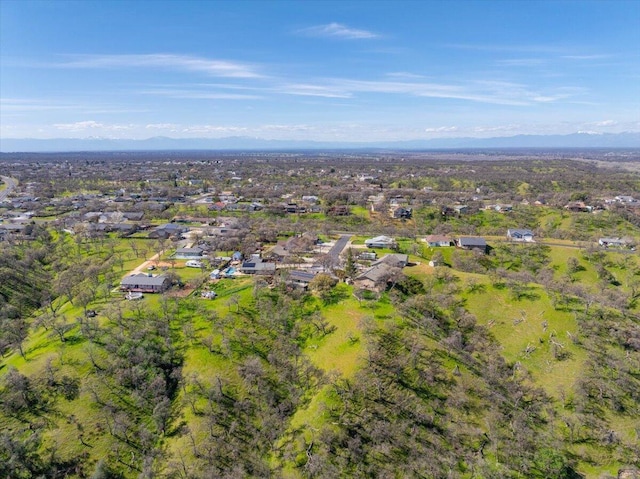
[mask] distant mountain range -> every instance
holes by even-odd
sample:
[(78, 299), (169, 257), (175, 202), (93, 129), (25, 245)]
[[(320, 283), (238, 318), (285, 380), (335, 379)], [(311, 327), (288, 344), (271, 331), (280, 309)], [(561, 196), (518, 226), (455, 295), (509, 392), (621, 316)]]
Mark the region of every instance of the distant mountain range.
[(7, 152), (123, 151), (176, 150), (310, 150), (333, 149), (384, 149), (407, 150), (486, 148), (640, 148), (640, 132), (627, 132), (615, 134), (577, 133), (565, 135), (521, 135), (506, 137), (480, 138), (445, 138), (425, 140), (366, 142), (340, 142), (277, 140), (243, 137), (177, 139), (166, 137), (157, 137), (141, 140), (93, 138), (77, 139), (0, 139), (0, 152)]

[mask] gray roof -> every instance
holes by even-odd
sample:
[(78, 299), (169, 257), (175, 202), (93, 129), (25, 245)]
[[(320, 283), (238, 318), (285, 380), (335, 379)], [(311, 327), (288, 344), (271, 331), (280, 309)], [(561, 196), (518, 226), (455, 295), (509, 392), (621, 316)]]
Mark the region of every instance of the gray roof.
[(243, 271), (275, 271), (275, 263), (263, 262), (260, 258), (250, 261), (244, 262), (239, 270)]
[(194, 247), (192, 248), (180, 248), (176, 249), (176, 254), (187, 254), (191, 253), (196, 254), (202, 254), (204, 250), (202, 248), (198, 247)]
[(134, 274), (124, 277), (120, 284), (124, 286), (129, 286), (127, 285), (136, 286), (162, 286), (167, 279), (168, 279), (166, 275), (149, 276), (148, 274), (142, 273)]
[(388, 274), (390, 266), (386, 264), (382, 263), (372, 267), (365, 271), (356, 278), (356, 280), (368, 279), (377, 283), (380, 281)]
[(159, 229), (169, 231), (182, 231), (180, 232), (187, 230), (185, 227), (175, 223), (167, 223), (162, 225), (155, 229)]
[(486, 246), (486, 242), (484, 238), (478, 237), (461, 237), (460, 236), (459, 241), (460, 246)]
[(408, 254), (388, 254), (371, 264), (375, 266), (379, 264), (386, 264), (390, 266), (399, 266), (403, 267), (407, 265), (408, 261)]
[(291, 281), (305, 282), (309, 282), (315, 277), (315, 273), (306, 271), (294, 270), (289, 271), (287, 279)]

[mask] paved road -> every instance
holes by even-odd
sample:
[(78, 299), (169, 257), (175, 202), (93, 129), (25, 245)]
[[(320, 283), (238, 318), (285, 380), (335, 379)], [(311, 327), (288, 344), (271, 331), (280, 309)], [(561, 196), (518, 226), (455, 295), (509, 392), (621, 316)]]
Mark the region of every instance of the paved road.
[(333, 247), (329, 250), (328, 255), (332, 257), (337, 260), (344, 249), (352, 236), (351, 234), (345, 234), (340, 236), (340, 237), (335, 243)]
[[(331, 257), (333, 263), (337, 265), (339, 262), (339, 256), (344, 249), (347, 245), (353, 235), (351, 234), (343, 234), (335, 243), (333, 247), (328, 251), (327, 255)], [(318, 262), (313, 265), (313, 267), (322, 267), (322, 262)]]
[(17, 181), (14, 179), (10, 177), (4, 176), (0, 176), (0, 177), (7, 187), (1, 191), (0, 192), (0, 202), (1, 202), (7, 198), (8, 196), (13, 190), (17, 185)]

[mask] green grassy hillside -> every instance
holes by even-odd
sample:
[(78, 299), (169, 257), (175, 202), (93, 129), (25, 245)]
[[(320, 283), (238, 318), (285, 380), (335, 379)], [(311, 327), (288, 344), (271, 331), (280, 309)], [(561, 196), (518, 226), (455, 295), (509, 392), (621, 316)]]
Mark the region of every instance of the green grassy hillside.
[[(51, 288), (24, 280), (42, 293), (34, 301), (21, 340), (3, 333), (5, 354), (0, 361), (0, 477), (291, 477), (514, 477), (607, 477), (623, 466), (640, 465), (638, 434), (640, 427), (640, 348), (638, 294), (640, 263), (636, 254), (581, 250), (571, 246), (499, 245), (487, 258), (476, 258), (450, 248), (443, 250), (446, 266), (431, 268), (418, 256), (388, 292), (357, 299), (352, 286), (340, 282), (330, 294), (318, 295), (245, 277), (206, 285), (218, 293), (216, 300), (201, 299), (198, 294), (145, 295), (142, 301), (127, 301), (112, 287), (127, 270), (140, 263), (127, 241), (86, 245), (58, 238), (52, 247), (74, 252), (83, 273), (75, 276), (70, 288), (60, 279), (66, 269), (43, 260), (38, 264), (51, 279)], [(174, 265), (185, 283), (200, 287), (203, 272)], [(5, 314), (4, 325), (18, 317)], [(47, 301), (47, 290), (58, 298)]]

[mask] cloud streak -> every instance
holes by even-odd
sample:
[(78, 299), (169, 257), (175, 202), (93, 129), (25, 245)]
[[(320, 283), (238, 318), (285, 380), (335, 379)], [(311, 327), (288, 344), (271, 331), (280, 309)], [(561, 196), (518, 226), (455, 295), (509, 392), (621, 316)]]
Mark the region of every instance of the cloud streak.
[(379, 38), (379, 35), (370, 31), (352, 28), (339, 23), (334, 22), (328, 24), (309, 27), (297, 31), (298, 34), (313, 37), (335, 38), (351, 40), (366, 39), (372, 39)]
[(150, 95), (163, 96), (176, 99), (194, 99), (217, 100), (253, 100), (263, 98), (262, 96), (256, 95), (240, 94), (221, 92), (214, 92), (198, 90), (172, 89), (150, 89), (140, 91), (141, 94)]
[(328, 79), (322, 84), (293, 84), (283, 86), (280, 91), (285, 94), (294, 95), (321, 96), (331, 98), (350, 98), (359, 93), (364, 94), (392, 94), (407, 95), (426, 98), (434, 98), (460, 100), (501, 105), (522, 106), (556, 102), (584, 93), (583, 89), (572, 87), (557, 88), (548, 92), (541, 92), (533, 90), (525, 85), (501, 81), (479, 81), (457, 84), (450, 84), (408, 81), (384, 81), (340, 79)]
[(242, 63), (223, 60), (210, 59), (193, 56), (168, 54), (126, 54), (122, 55), (72, 55), (66, 60), (49, 65), (60, 68), (93, 69), (149, 68), (177, 70), (197, 72), (216, 77), (241, 78), (260, 78), (264, 75), (259, 74), (255, 66)]
[(90, 120), (82, 121), (72, 123), (54, 124), (53, 127), (58, 130), (71, 132), (75, 132), (91, 130), (112, 131), (123, 131), (135, 129), (137, 127), (132, 124), (106, 124)]

